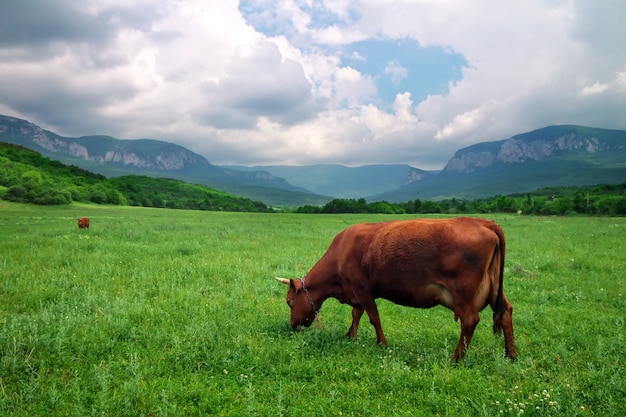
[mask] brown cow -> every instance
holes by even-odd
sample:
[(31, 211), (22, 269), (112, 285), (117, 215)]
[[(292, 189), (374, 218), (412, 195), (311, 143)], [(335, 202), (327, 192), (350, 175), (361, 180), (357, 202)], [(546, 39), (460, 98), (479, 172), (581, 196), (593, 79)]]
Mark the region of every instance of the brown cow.
[(78, 226), (80, 229), (85, 228), (89, 228), (89, 218), (87, 217), (83, 217), (78, 219)]
[(494, 333), (504, 332), (506, 357), (517, 358), (512, 319), (513, 308), (503, 292), (503, 276), (505, 256), (505, 236), (500, 226), (485, 219), (462, 217), (451, 219), (421, 219), (360, 224), (349, 227), (337, 235), (324, 255), (302, 279), (275, 279), (290, 286), (286, 299), (291, 311), (291, 326), (294, 330), (299, 326), (311, 326), (325, 300), (333, 297), (352, 306), (352, 323), (348, 333), (349, 338), (356, 338), (361, 315), (366, 312), (375, 329), (378, 343), (388, 345), (383, 333), (375, 300), (383, 298), (401, 305), (419, 308), (430, 308), (440, 304), (452, 310), (456, 320), (461, 319), (461, 336), (452, 358), (455, 362), (463, 358), (479, 320), (479, 312), (489, 304), (493, 311)]

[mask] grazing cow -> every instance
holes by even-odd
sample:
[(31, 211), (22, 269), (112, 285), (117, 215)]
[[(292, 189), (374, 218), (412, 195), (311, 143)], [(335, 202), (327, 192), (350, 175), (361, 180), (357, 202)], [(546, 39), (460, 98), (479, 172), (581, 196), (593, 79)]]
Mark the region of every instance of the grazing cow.
[(89, 228), (89, 218), (87, 217), (83, 217), (78, 219), (78, 226), (80, 229), (85, 228)]
[(504, 331), (505, 353), (508, 358), (515, 359), (517, 354), (514, 338), (512, 315), (513, 308), (503, 292), (503, 276), (505, 256), (505, 237), (500, 225), (485, 219), (462, 217), (450, 219), (420, 219), (351, 225), (336, 236), (323, 256), (303, 278), (297, 279), (275, 278), (289, 287), (286, 299), (291, 311), (291, 326), (294, 330), (300, 326), (311, 326), (325, 300), (333, 297), (352, 306), (352, 323), (347, 335), (356, 339), (360, 317), (366, 312), (375, 330), (378, 343), (388, 345), (383, 333), (375, 299), (383, 298), (401, 305), (419, 308), (430, 308), (440, 304), (453, 311), (455, 320), (461, 319), (461, 336), (452, 358), (455, 362), (463, 358), (479, 321), (479, 312), (489, 304), (493, 311), (493, 333)]

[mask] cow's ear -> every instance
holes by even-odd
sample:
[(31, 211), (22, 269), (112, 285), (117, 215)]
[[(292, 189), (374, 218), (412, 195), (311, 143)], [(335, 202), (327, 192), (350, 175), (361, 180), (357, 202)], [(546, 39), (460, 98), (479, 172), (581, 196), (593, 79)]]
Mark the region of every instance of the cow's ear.
[(302, 288), (302, 285), (301, 280), (296, 280), (290, 279), (290, 289), (292, 289), (296, 295), (299, 294)]

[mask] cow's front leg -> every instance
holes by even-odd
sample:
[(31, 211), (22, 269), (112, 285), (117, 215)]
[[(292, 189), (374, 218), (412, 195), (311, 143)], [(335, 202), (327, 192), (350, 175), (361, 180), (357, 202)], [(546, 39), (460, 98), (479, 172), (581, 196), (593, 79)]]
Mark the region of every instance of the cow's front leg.
[(348, 337), (352, 339), (356, 339), (357, 338), (359, 322), (364, 312), (363, 308), (359, 306), (353, 306), (352, 315), (352, 323), (350, 328), (347, 334)]

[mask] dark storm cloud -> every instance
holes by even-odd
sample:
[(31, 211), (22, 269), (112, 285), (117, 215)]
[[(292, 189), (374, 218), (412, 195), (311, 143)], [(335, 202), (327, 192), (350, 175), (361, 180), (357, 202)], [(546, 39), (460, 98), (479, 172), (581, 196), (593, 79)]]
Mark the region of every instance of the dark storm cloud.
[(72, 43), (79, 42), (98, 43), (104, 43), (116, 35), (120, 27), (131, 27), (137, 30), (146, 31), (150, 30), (152, 20), (159, 15), (158, 10), (148, 7), (143, 8), (127, 7), (107, 7), (94, 14), (87, 11), (88, 2), (79, 2), (68, 0), (26, 0), (24, 1), (0, 1), (0, 45), (18, 47), (22, 45), (32, 46), (61, 41)]
[(0, 44), (16, 46), (28, 43), (46, 43), (57, 40), (76, 41), (83, 38), (88, 34), (91, 39), (103, 39), (107, 37), (106, 26), (96, 19), (76, 9), (75, 4), (65, 1), (30, 0), (28, 1), (6, 1), (0, 2)]

